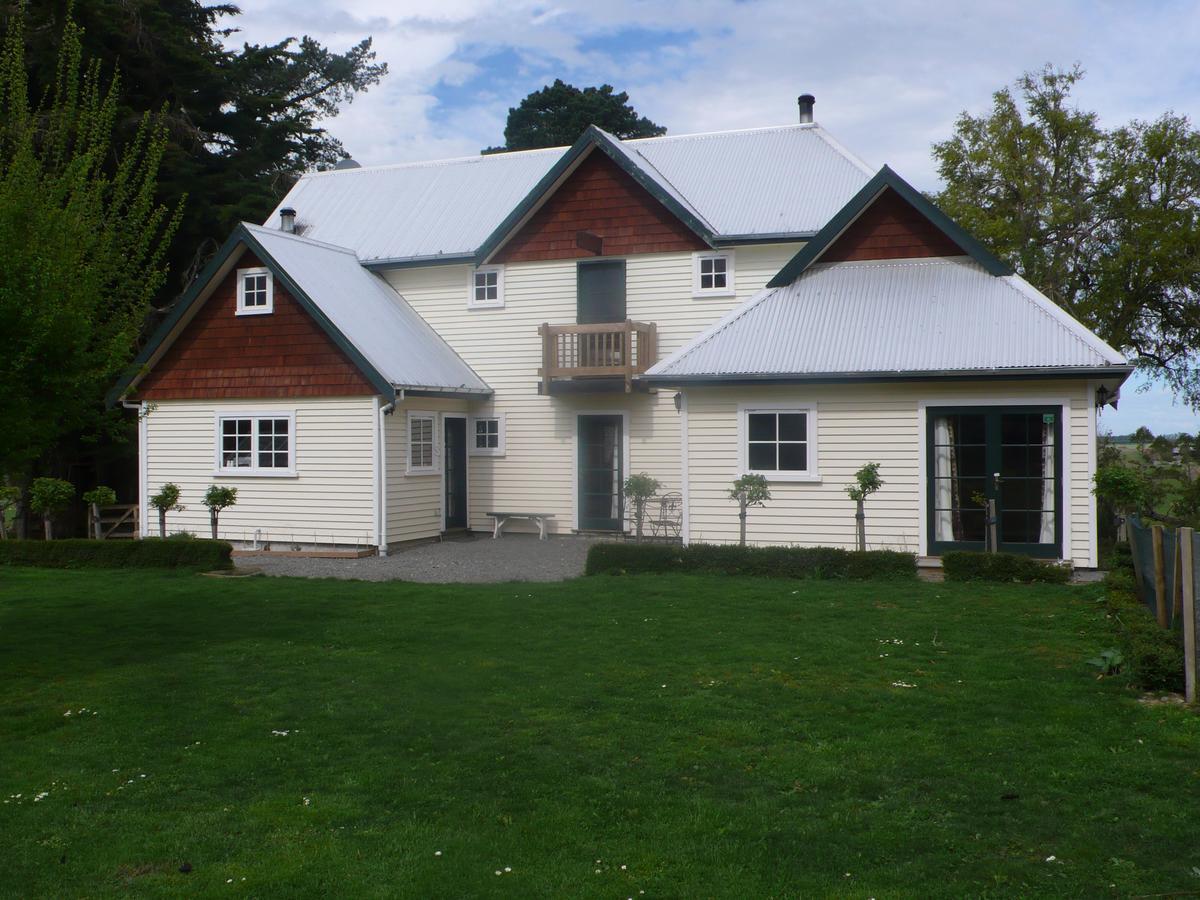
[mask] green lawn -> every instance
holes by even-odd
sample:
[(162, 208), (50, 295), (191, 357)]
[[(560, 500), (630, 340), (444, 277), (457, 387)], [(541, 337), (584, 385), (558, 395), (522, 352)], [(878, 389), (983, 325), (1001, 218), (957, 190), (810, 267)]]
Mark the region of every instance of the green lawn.
[(444, 586), (0, 569), (0, 895), (13, 896), (159, 895), (480, 897), (1100, 896), (1200, 891), (1200, 719), (1180, 708), (1142, 705), (1118, 679), (1098, 681), (1083, 660), (1113, 642), (1096, 599), (1101, 588), (832, 583), (678, 577), (596, 578), (555, 585)]

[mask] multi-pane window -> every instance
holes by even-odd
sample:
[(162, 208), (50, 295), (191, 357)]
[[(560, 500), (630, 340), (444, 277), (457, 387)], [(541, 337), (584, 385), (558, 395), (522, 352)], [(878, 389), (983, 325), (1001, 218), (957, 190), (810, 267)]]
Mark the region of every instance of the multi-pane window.
[(271, 273), (266, 268), (238, 269), (237, 313), (241, 315), (270, 313), (273, 308), (273, 282)]
[(475, 455), (486, 455), (499, 456), (504, 454), (505, 448), (504, 425), (504, 416), (477, 417), (473, 419), (471, 441), (469, 445), (471, 453)]
[(251, 417), (228, 416), (219, 418), (219, 470), (224, 471), (233, 471), (251, 474), (258, 472), (277, 474), (292, 471), (292, 439), (293, 422), (291, 416)]
[(709, 294), (731, 294), (733, 290), (733, 273), (732, 256), (728, 254), (697, 254), (695, 258), (694, 283), (694, 293), (698, 295)]
[(408, 467), (409, 471), (427, 471), (431, 472), (435, 470), (435, 430), (436, 416), (429, 414), (414, 414), (409, 415), (409, 452)]
[(740, 431), (741, 435), (741, 471), (766, 475), (770, 480), (787, 481), (818, 481), (816, 426), (816, 407), (808, 405), (790, 406), (741, 407)]
[(753, 471), (807, 471), (807, 412), (755, 412), (748, 414), (748, 457), (749, 469)]
[(500, 307), (504, 305), (503, 284), (503, 271), (501, 267), (490, 266), (473, 269), (468, 305), (474, 307)]

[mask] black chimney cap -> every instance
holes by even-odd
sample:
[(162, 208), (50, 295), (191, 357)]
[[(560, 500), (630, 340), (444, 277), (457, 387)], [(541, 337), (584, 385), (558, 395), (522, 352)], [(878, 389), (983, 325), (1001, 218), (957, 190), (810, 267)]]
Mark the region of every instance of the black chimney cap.
[(813, 109), (815, 101), (814, 95), (806, 93), (799, 96), (797, 101), (799, 109), (799, 121), (802, 123), (809, 123), (813, 122)]

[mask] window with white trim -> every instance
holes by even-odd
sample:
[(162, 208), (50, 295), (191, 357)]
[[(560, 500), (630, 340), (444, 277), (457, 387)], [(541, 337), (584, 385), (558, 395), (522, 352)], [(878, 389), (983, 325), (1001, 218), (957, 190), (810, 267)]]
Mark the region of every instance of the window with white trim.
[(741, 409), (741, 469), (745, 472), (764, 475), (770, 480), (818, 480), (815, 406), (779, 407), (745, 407)]
[(470, 453), (474, 455), (480, 455), (503, 456), (505, 452), (505, 417), (502, 415), (474, 417), (471, 421)]
[(424, 474), (438, 472), (436, 432), (437, 418), (436, 413), (410, 412), (408, 416), (408, 458), (407, 473), (412, 474)]
[(724, 253), (694, 253), (694, 272), (693, 295), (698, 297), (705, 296), (731, 296), (735, 293), (734, 286), (734, 258), (731, 252)]
[(222, 414), (217, 417), (217, 449), (216, 470), (218, 474), (272, 475), (294, 475), (294, 415), (290, 413), (267, 413), (263, 414)]
[(237, 269), (237, 315), (270, 314), (273, 310), (273, 275), (266, 267)]
[(499, 308), (504, 306), (504, 272), (502, 266), (483, 266), (472, 270), (469, 288), (468, 308)]

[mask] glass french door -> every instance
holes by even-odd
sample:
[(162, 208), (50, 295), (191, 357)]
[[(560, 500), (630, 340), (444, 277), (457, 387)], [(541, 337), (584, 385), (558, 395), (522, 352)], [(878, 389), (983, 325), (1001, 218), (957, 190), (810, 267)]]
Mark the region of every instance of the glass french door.
[(579, 415), (578, 420), (578, 492), (579, 528), (585, 530), (600, 530), (619, 531), (623, 529), (623, 454), (622, 417), (618, 415)]
[(928, 408), (927, 439), (927, 495), (929, 551), (933, 556), (951, 550), (982, 550), (986, 548), (987, 501), (995, 500), (998, 550), (1046, 558), (1062, 558), (1062, 448), (1061, 407)]

